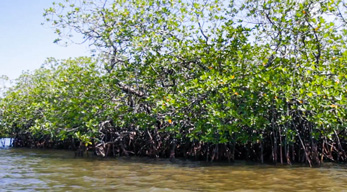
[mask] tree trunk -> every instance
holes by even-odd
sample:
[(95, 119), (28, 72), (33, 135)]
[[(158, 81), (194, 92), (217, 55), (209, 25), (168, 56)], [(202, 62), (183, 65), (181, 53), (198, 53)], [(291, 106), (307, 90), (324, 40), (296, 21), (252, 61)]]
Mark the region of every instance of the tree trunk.
[(279, 133), (280, 145), (279, 143), (280, 151), (280, 161), (283, 166), (283, 150), (282, 143), (283, 145), (282, 140), (281, 130), (279, 127)]
[(264, 150), (263, 145), (263, 141), (261, 141), (260, 144), (260, 158), (262, 165), (264, 163), (264, 159), (263, 154)]

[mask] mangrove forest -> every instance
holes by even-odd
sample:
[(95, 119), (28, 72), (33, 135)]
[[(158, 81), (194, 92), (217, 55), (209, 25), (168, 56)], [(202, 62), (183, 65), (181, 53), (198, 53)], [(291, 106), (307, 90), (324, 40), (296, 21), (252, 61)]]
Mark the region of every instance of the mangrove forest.
[(13, 147), (53, 148), (76, 150), (76, 156), (92, 154), (104, 157), (137, 156), (192, 159), (212, 162), (242, 160), (283, 164), (304, 163), (310, 166), (317, 166), (324, 162), (347, 162), (347, 1), (342, 0), (123, 0), (66, 0), (61, 3), (54, 3), (43, 12), (44, 26), (51, 28), (57, 36), (55, 43), (62, 45), (81, 43), (90, 46), (90, 57), (71, 58), (62, 60), (50, 58), (37, 70), (23, 73), (0, 97), (0, 137), (14, 138)]

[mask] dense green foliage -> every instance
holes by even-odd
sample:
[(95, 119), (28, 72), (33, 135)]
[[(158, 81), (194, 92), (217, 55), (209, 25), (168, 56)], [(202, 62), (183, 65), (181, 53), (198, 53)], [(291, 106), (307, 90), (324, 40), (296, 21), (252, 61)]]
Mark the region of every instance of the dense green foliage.
[(347, 93), (346, 2), (337, 0), (244, 1), (235, 3), (227, 1), (117, 0), (112, 2), (86, 1), (67, 2), (59, 3), (46, 10), (44, 15), (48, 24), (52, 24), (60, 38), (55, 41), (74, 40), (74, 34), (82, 35), (85, 42), (89, 42), (95, 54), (93, 58), (80, 58), (58, 61), (50, 58), (45, 66), (31, 74), (23, 74), (1, 101), (1, 130), (13, 135), (26, 134), (37, 142), (49, 141), (53, 143), (68, 141), (72, 143), (77, 139), (85, 146), (92, 145), (98, 155), (132, 154), (156, 156), (180, 156), (202, 158), (209, 160), (238, 158), (258, 161), (271, 160), (275, 162), (306, 162), (310, 164), (318, 164), (325, 159), (346, 161), (347, 133), (346, 127)]

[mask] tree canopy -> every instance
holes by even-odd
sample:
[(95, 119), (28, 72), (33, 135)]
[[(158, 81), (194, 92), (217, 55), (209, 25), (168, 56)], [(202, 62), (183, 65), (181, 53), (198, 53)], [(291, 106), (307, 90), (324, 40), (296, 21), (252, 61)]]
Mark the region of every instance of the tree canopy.
[(67, 0), (63, 3), (53, 3), (52, 7), (45, 10), (46, 24), (52, 26), (59, 37), (54, 42), (62, 44), (79, 41), (89, 44), (93, 53), (92, 57), (61, 60), (49, 59), (43, 67), (31, 73), (23, 74), (1, 100), (1, 130), (11, 135), (28, 134), (31, 141), (56, 143), (68, 141), (72, 143), (77, 140), (86, 146), (92, 145), (98, 155), (142, 155), (170, 157), (180, 156), (211, 160), (226, 159), (245, 159), (263, 162), (269, 160), (282, 163), (303, 162), (318, 164), (325, 159), (346, 161), (346, 97), (347, 51), (346, 47), (347, 27), (347, 3), (341, 0), (261, 0), (232, 1), (172, 0), (153, 0), (75, 1)]

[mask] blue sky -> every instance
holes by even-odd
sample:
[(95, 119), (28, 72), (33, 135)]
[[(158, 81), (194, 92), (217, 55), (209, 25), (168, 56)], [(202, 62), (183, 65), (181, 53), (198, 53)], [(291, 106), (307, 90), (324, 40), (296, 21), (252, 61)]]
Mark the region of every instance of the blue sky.
[(29, 70), (31, 71), (40, 67), (47, 57), (54, 57), (60, 59), (72, 57), (83, 56), (89, 55), (87, 45), (71, 45), (67, 47), (60, 46), (53, 43), (54, 39), (57, 38), (53, 30), (46, 25), (42, 26), (41, 24), (44, 20), (43, 16), (44, 9), (49, 7), (52, 4), (53, 0), (0, 0), (0, 76), (5, 75), (12, 79), (16, 78), (24, 71)]

